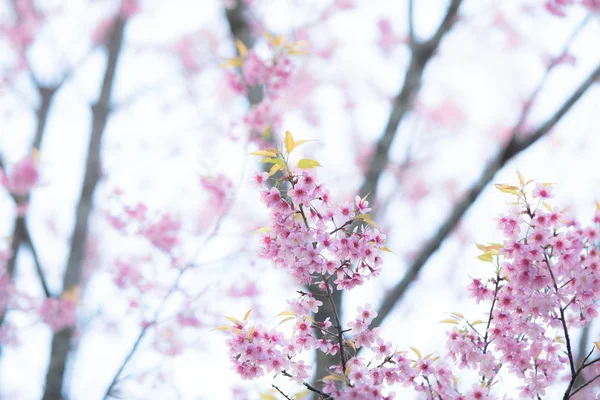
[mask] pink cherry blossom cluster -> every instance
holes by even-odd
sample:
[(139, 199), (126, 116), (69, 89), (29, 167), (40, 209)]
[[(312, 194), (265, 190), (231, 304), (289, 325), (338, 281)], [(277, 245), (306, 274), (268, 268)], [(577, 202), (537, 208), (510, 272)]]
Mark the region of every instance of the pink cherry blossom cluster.
[(481, 333), (471, 324), (449, 333), (448, 346), (450, 357), (460, 362), (460, 366), (478, 369), (483, 382), (491, 382), (501, 367), (525, 382), (520, 388), (520, 398), (535, 398), (546, 394), (546, 389), (563, 375), (566, 369), (570, 369), (568, 395), (576, 378), (589, 364), (576, 365), (571, 339), (573, 329), (586, 326), (598, 316), (596, 302), (600, 296), (598, 237), (598, 224), (600, 220), (600, 208), (596, 213), (593, 226), (585, 227), (564, 212), (553, 208), (544, 201), (553, 197), (551, 184), (537, 184), (531, 194), (526, 188), (531, 182), (525, 183), (520, 176), (521, 186), (498, 185), (499, 189), (517, 198), (509, 213), (498, 218), (498, 228), (504, 235), (504, 243), (479, 247), (485, 253), (479, 258), (496, 264), (496, 276), (484, 282), (480, 279), (474, 279), (469, 287), (470, 294), (478, 302), (484, 301), (492, 305), (485, 332)]
[[(363, 226), (349, 229), (354, 223), (365, 219), (369, 210), (367, 201), (357, 196), (355, 203), (345, 202), (334, 205), (328, 190), (318, 183), (311, 172), (304, 170), (294, 170), (284, 177), (285, 181), (289, 183), (288, 189), (284, 191), (274, 187), (261, 189), (261, 198), (271, 212), (272, 223), (269, 231), (262, 234), (262, 248), (259, 252), (260, 255), (273, 261), (276, 265), (289, 271), (299, 282), (308, 283), (321, 276), (335, 276), (335, 283), (338, 289), (351, 289), (362, 284), (366, 280), (378, 275), (382, 261), (380, 253), (385, 247), (385, 236), (375, 229)], [(263, 174), (256, 178), (266, 184)]]
[[(17, 289), (11, 278), (7, 270), (7, 262), (11, 257), (12, 253), (10, 249), (0, 250), (0, 315), (4, 315), (9, 310), (18, 312), (20, 311), (30, 315), (34, 315), (37, 322), (42, 322), (55, 332), (59, 331), (67, 327), (71, 327), (75, 325), (77, 317), (77, 303), (76, 290), (68, 292), (61, 298), (49, 297), (40, 298)], [(9, 323), (4, 325), (0, 331), (0, 343), (9, 344), (16, 344), (17, 333), (20, 327)]]
[(240, 71), (228, 70), (226, 74), (226, 81), (228, 85), (235, 93), (247, 95), (250, 90), (260, 91), (259, 101), (250, 109), (243, 119), (246, 126), (251, 132), (268, 136), (268, 129), (280, 125), (280, 115), (275, 106), (275, 101), (281, 97), (283, 91), (290, 86), (291, 79), (294, 66), (291, 60), (291, 56), (302, 51), (298, 48), (302, 43), (287, 43), (283, 37), (272, 37), (267, 34), (267, 42), (269, 51), (264, 52), (264, 56), (259, 55), (256, 48), (247, 49), (244, 44), (238, 41), (237, 45), (239, 56), (227, 62), (226, 66), (238, 68)]
[(235, 75), (229, 74), (227, 78), (231, 88), (235, 91), (242, 93), (246, 92), (246, 87), (262, 86), (268, 96), (273, 97), (279, 96), (279, 91), (287, 87), (293, 70), (293, 65), (289, 56), (289, 48), (283, 45), (282, 40), (268, 42), (272, 54), (271, 59), (267, 61), (260, 57), (254, 49), (250, 49), (241, 59), (241, 78)]
[[(263, 229), (259, 253), (290, 273), (301, 283), (317, 285), (312, 293), (300, 291), (300, 299), (289, 300), (289, 309), (281, 313), (282, 323), (293, 320), (292, 336), (286, 337), (283, 332), (248, 323), (249, 311), (243, 320), (228, 317), (232, 324), (218, 328), (228, 332), (229, 356), (237, 373), (245, 379), (253, 379), (269, 373), (280, 374), (300, 383), (323, 399), (390, 399), (394, 397), (394, 387), (399, 384), (424, 394), (429, 399), (498, 399), (492, 391), (502, 374), (510, 374), (521, 380), (519, 398), (542, 399), (551, 385), (563, 379), (569, 382), (564, 394), (566, 400), (577, 393), (596, 398), (590, 383), (600, 377), (600, 357), (592, 358), (599, 341), (582, 361), (577, 361), (571, 340), (575, 329), (586, 326), (598, 316), (595, 303), (600, 296), (598, 227), (600, 223), (600, 203), (593, 221), (595, 226), (584, 227), (564, 211), (554, 209), (546, 201), (553, 197), (552, 184), (537, 184), (532, 190), (519, 173), (520, 186), (497, 185), (498, 189), (515, 197), (509, 213), (498, 217), (498, 228), (504, 236), (503, 244), (477, 245), (484, 252), (479, 258), (495, 266), (495, 276), (489, 279), (474, 278), (468, 289), (475, 302), (487, 304), (487, 320), (469, 322), (463, 315), (456, 313), (443, 322), (458, 325), (448, 333), (446, 357), (422, 356), (417, 349), (411, 348), (417, 357), (411, 358), (380, 336), (378, 327), (368, 328), (377, 314), (367, 305), (359, 308), (357, 317), (343, 330), (333, 303), (331, 280), (341, 289), (351, 289), (378, 274), (386, 236), (369, 227), (352, 227), (359, 222), (371, 223), (367, 200), (357, 197), (354, 203), (341, 203), (334, 206), (330, 194), (308, 170), (289, 167), (289, 153), (303, 141), (295, 141), (288, 132), (285, 140), (286, 150), (266, 149), (252, 153), (264, 157), (263, 162), (273, 165), (271, 171), (255, 175), (254, 180), (271, 215), (271, 228)], [(319, 389), (306, 382), (310, 375), (310, 367), (297, 357), (307, 350), (315, 350), (331, 355), (339, 355), (339, 363), (330, 366), (331, 374), (321, 379), (324, 384)], [(459, 389), (454, 367), (472, 369), (480, 378), (467, 389)], [(331, 302), (334, 317), (318, 323), (314, 318), (324, 301)], [(301, 160), (297, 166), (308, 168), (319, 165), (314, 160)], [(277, 171), (282, 174), (269, 189), (266, 184)], [(596, 375), (588, 379), (590, 370)]]
[(548, 0), (545, 4), (545, 9), (554, 15), (561, 17), (565, 17), (567, 7), (574, 5), (579, 5), (588, 8), (592, 12), (600, 12), (600, 0)]
[(119, 203), (122, 209), (117, 213), (105, 212), (105, 219), (118, 231), (125, 234), (130, 233), (144, 237), (153, 247), (166, 253), (171, 254), (174, 249), (179, 243), (179, 237), (181, 226), (181, 222), (176, 218), (168, 214), (161, 214), (153, 217), (148, 215), (147, 208), (143, 203), (139, 203), (134, 206), (130, 206)]
[(39, 309), (39, 314), (41, 321), (50, 327), (55, 333), (67, 327), (71, 327), (75, 325), (77, 318), (77, 308), (76, 299), (68, 296), (67, 297), (58, 299), (52, 297), (44, 299)]
[(39, 173), (36, 160), (31, 156), (26, 156), (11, 167), (8, 174), (4, 170), (0, 168), (0, 184), (6, 188), (10, 192), (14, 195), (23, 196), (27, 195), (35, 186), (38, 182), (39, 178)]

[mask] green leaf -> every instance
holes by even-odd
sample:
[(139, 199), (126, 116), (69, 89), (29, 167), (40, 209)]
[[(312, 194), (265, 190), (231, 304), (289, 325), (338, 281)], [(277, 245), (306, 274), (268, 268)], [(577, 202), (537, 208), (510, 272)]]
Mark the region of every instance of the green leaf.
[(278, 326), (288, 321), (296, 319), (295, 318), (294, 316), (290, 316), (285, 318), (281, 321), (280, 322), (277, 326)]
[(453, 319), (445, 319), (438, 322), (440, 323), (457, 324), (458, 326), (459, 322), (457, 320)]
[(516, 186), (504, 184), (495, 184), (495, 186), (498, 190), (502, 192), (516, 195), (519, 190), (520, 189)]
[(310, 169), (312, 168), (321, 166), (317, 161), (309, 159), (302, 159), (298, 162), (297, 166), (302, 169)]
[(239, 54), (241, 58), (245, 58), (246, 57), (248, 52), (246, 47), (242, 41), (236, 39), (235, 44), (237, 48)]
[(275, 152), (268, 150), (258, 150), (260, 151), (256, 151), (249, 154), (253, 155), (267, 157), (277, 157), (277, 153), (275, 150)]
[(279, 164), (274, 164), (271, 168), (269, 172), (269, 176), (271, 176), (273, 175), (278, 171), (284, 168), (283, 167), (283, 166)]
[(422, 358), (422, 356), (421, 352), (417, 349), (413, 347), (409, 346), (410, 349), (420, 358)]
[(331, 380), (338, 381), (342, 381), (346, 380), (342, 377), (337, 375), (332, 375), (334, 374), (326, 376), (319, 380), (319, 381), (323, 381), (323, 382)]
[(360, 219), (362, 220), (368, 224), (375, 228), (377, 228), (376, 224), (374, 222), (368, 214), (361, 214), (355, 218)]
[(265, 157), (260, 161), (263, 163), (268, 163), (280, 165), (282, 167), (284, 167), (285, 166), (284, 161), (278, 158)]
[(493, 256), (489, 253), (485, 253), (477, 257), (479, 259), (485, 262), (493, 262)]
[(269, 140), (271, 139), (272, 135), (272, 130), (271, 126), (267, 126), (264, 131), (263, 134), (264, 139)]
[(290, 131), (286, 131), (285, 134), (284, 142), (286, 149), (287, 153), (289, 154), (294, 150), (295, 144), (292, 134), (291, 135)]

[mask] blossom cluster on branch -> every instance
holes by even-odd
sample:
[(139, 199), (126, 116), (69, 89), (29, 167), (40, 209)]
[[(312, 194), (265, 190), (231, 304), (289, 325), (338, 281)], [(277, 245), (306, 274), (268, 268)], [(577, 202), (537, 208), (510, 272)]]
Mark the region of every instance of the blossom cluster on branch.
[[(596, 375), (599, 358), (593, 359), (594, 346), (583, 362), (577, 363), (572, 343), (574, 330), (588, 325), (597, 315), (595, 302), (600, 295), (598, 236), (597, 225), (600, 221), (600, 205), (593, 222), (596, 226), (584, 227), (564, 211), (554, 208), (545, 201), (552, 197), (552, 185), (527, 183), (519, 173), (519, 185), (496, 185), (499, 190), (513, 196), (509, 212), (498, 217), (498, 228), (504, 236), (503, 243), (477, 246), (484, 252), (479, 258), (494, 265), (494, 275), (487, 279), (475, 278), (467, 289), (477, 303), (486, 303), (486, 320), (470, 321), (457, 312), (442, 322), (456, 325), (448, 334), (447, 354), (423, 356), (419, 350), (403, 351), (382, 337), (379, 328), (369, 326), (377, 314), (368, 304), (359, 308), (355, 320), (343, 327), (332, 298), (333, 289), (350, 290), (379, 274), (382, 264), (381, 251), (390, 251), (385, 245), (385, 235), (379, 232), (368, 214), (370, 209), (366, 198), (356, 197), (355, 203), (334, 203), (331, 193), (317, 180), (311, 169), (320, 165), (315, 160), (301, 159), (294, 168), (289, 154), (305, 140), (296, 140), (286, 131), (284, 149), (269, 148), (252, 153), (271, 166), (271, 171), (257, 174), (254, 179), (271, 216), (271, 226), (262, 229), (260, 254), (291, 274), (299, 282), (318, 288), (311, 291), (300, 290), (298, 298), (288, 300), (289, 308), (280, 314), (281, 324), (292, 321), (291, 337), (280, 330), (250, 324), (248, 312), (243, 319), (228, 317), (231, 324), (218, 327), (228, 334), (229, 356), (237, 373), (244, 379), (253, 379), (271, 373), (288, 377), (323, 399), (392, 399), (396, 385), (409, 387), (430, 399), (497, 399), (508, 389), (496, 384), (508, 373), (520, 379), (519, 398), (542, 398), (552, 384), (566, 379), (565, 400), (582, 391), (592, 396), (592, 384), (598, 376), (588, 378), (590, 370)], [(321, 388), (308, 384), (312, 367), (299, 357), (304, 352), (314, 350), (339, 357), (339, 363), (330, 366), (331, 375), (320, 377)], [(334, 320), (316, 321), (322, 302), (329, 302), (334, 309)], [(474, 370), (479, 378), (469, 384), (458, 383), (458, 369)]]

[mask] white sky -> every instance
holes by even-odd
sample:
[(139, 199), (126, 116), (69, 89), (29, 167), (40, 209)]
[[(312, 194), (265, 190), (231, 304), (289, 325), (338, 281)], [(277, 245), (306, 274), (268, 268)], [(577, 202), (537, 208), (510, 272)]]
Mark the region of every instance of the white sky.
[[(200, 295), (198, 308), (207, 310), (207, 324), (221, 314), (240, 316), (255, 303), (267, 326), (293, 292), (290, 280), (264, 262), (251, 260), (256, 245), (246, 234), (266, 223), (266, 214), (248, 183), (255, 165), (242, 141), (228, 140), (230, 122), (239, 122), (246, 108), (245, 102), (222, 94), (222, 72), (217, 65), (233, 51), (219, 0), (161, 2), (155, 0), (144, 3), (145, 14), (135, 18), (127, 29), (127, 45), (119, 67), (115, 97), (118, 102), (142, 92), (112, 115), (103, 142), (105, 179), (96, 192), (97, 209), (106, 209), (112, 188), (123, 187), (132, 203), (142, 199), (155, 211), (170, 210), (184, 217), (187, 230), (195, 229), (205, 198), (198, 183), (200, 175), (227, 174), (237, 186), (238, 200), (218, 236), (198, 258), (211, 261), (239, 248), (248, 252), (190, 274), (187, 284)], [(514, 123), (520, 103), (537, 84), (543, 70), (539, 53), (559, 50), (584, 13), (575, 9), (562, 21), (544, 13), (533, 0), (531, 16), (521, 11), (522, 1), (472, 1), (466, 1), (462, 13), (467, 20), (448, 36), (427, 71), (419, 103), (431, 106), (449, 99), (460, 105), (467, 117), (464, 125), (449, 129), (413, 116), (404, 121), (392, 151), (392, 161), (401, 162), (410, 140), (414, 159), (421, 161), (398, 189), (391, 173), (383, 177), (382, 195), (396, 190), (387, 211), (379, 215), (378, 224), (386, 230), (393, 254), (387, 255), (383, 276), (346, 296), (346, 316), (365, 302), (377, 303), (383, 290), (402, 276), (407, 258), (436, 228), (453, 206), (448, 193), (468, 187), (498, 147), (497, 131)], [(407, 61), (406, 51), (399, 48), (386, 59), (377, 48), (377, 19), (388, 16), (399, 36), (405, 32), (405, 1), (357, 0), (357, 9), (343, 12), (312, 32), (313, 48), (339, 43), (336, 54), (330, 61), (307, 56), (296, 61), (320, 85), (312, 97), (287, 113), (283, 126), (299, 138), (318, 140), (303, 150), (324, 165), (318, 173), (339, 199), (350, 195), (362, 183), (355, 161), (366, 144), (380, 136), (389, 111), (385, 99), (397, 93)], [(106, 58), (97, 50), (86, 58), (75, 76), (57, 97), (42, 148), (43, 185), (34, 193), (28, 220), (53, 292), (59, 292), (90, 125), (89, 103), (95, 98)], [(404, 301), (386, 321), (383, 335), (403, 349), (411, 345), (427, 352), (443, 350), (446, 326), (437, 324), (447, 312), (458, 311), (474, 319), (483, 317), (464, 295), (469, 276), (484, 276), (490, 272), (478, 259), (474, 242), (494, 242), (500, 238), (492, 218), (504, 210), (504, 195), (488, 187), (459, 228), (433, 257)], [(100, 271), (88, 284), (80, 316), (87, 325), (72, 363), (69, 390), (72, 400), (98, 400), (138, 333), (138, 315), (125, 316), (127, 302), (108, 280), (114, 258), (121, 254), (146, 255), (150, 249), (138, 240), (124, 240), (107, 228), (99, 211), (93, 218), (96, 255), (92, 263)], [(516, 167), (526, 176), (556, 183), (557, 204), (568, 206), (586, 221), (600, 195), (597, 119), (600, 91), (597, 84), (569, 113), (551, 135), (509, 163), (499, 175), (497, 182), (514, 182)], [(187, 342), (198, 346), (170, 362), (144, 347), (128, 371), (133, 375), (159, 364), (167, 368), (182, 399), (228, 399), (231, 386), (239, 384), (257, 393), (270, 387), (270, 380), (244, 384), (230, 370), (222, 335), (206, 329), (185, 334)], [(0, 364), (1, 398), (36, 399), (41, 396), (51, 334), (45, 327), (13, 314), (10, 319), (25, 327), (19, 348), (4, 348)], [(65, 11), (48, 29), (46, 42), (38, 42), (30, 54), (37, 74), (51, 81), (56, 76), (58, 47), (71, 62), (82, 58), (89, 44), (85, 36), (106, 12), (106, 1), (96, 1), (92, 10), (84, 8), (86, 1), (65, 1)], [(578, 64), (556, 68), (531, 117), (533, 124), (544, 119), (599, 61), (600, 18), (594, 16), (572, 48)], [(19, 97), (0, 91), (0, 149), (7, 162), (15, 162), (27, 149), (35, 121)], [(274, 32), (290, 33), (324, 6), (322, 1), (257, 0), (259, 13)], [(208, 64), (202, 73), (188, 80), (182, 79), (175, 59), (160, 52), (182, 34), (203, 31), (212, 32), (218, 44), (216, 60), (203, 39), (198, 40), (198, 57)], [(428, 36), (444, 11), (436, 0), (417, 1), (416, 30), (420, 37)], [(489, 27), (490, 15), (499, 6), (526, 40), (526, 44), (510, 49), (503, 34)], [(222, 293), (245, 277), (255, 281), (263, 293), (254, 301), (227, 299)], [(17, 284), (26, 291), (40, 291), (26, 250), (21, 255)], [(150, 380), (131, 386), (130, 398), (177, 398), (171, 389), (149, 390)], [(5, 194), (0, 200), (3, 232), (10, 232), (13, 209)], [(431, 192), (415, 206), (407, 198), (422, 184)], [(311, 127), (299, 107), (312, 106), (321, 122)], [(31, 88), (24, 78), (15, 84), (24, 98), (36, 102)], [(202, 238), (187, 238), (185, 254), (192, 257)], [(356, 106), (352, 115), (343, 107), (349, 96)], [(112, 321), (121, 325), (115, 332), (106, 331)], [(175, 299), (165, 314), (180, 306)], [(172, 274), (162, 271), (159, 276), (172, 280)], [(154, 257), (158, 269), (164, 260)]]

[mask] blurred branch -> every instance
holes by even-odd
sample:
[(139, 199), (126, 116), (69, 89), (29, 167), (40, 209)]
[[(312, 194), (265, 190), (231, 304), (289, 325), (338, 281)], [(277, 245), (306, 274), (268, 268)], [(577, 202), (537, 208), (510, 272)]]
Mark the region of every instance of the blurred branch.
[(415, 46), (416, 44), (416, 40), (414, 26), (414, 0), (408, 0), (408, 18), (409, 44), (411, 48)]
[(181, 279), (188, 268), (182, 268), (179, 272), (172, 286), (155, 311), (154, 316), (151, 322), (144, 324), (132, 347), (117, 370), (110, 383), (102, 399), (105, 400), (115, 396), (114, 390), (116, 385), (120, 382), (120, 378), (122, 373), (136, 352), (143, 339), (150, 328), (156, 326), (158, 322), (158, 319), (169, 297), (176, 291), (179, 286)]
[(544, 73), (540, 81), (532, 93), (527, 101), (526, 101), (518, 120), (513, 130), (520, 130), (526, 121), (531, 109), (543, 87), (544, 87), (550, 74), (554, 68), (561, 64), (557, 60), (566, 55), (573, 42), (577, 37), (581, 31), (589, 21), (592, 14), (588, 14), (573, 31), (565, 43), (562, 50), (555, 59), (551, 60)]
[[(14, 219), (13, 230), (11, 237), (11, 256), (7, 263), (6, 269), (9, 276), (13, 279), (16, 268), (16, 263), (21, 243), (26, 243), (29, 247), (32, 253), (36, 270), (46, 297), (51, 297), (39, 258), (37, 252), (30, 236), (24, 216), (17, 216)], [(40, 100), (36, 110), (36, 126), (34, 138), (32, 146), (39, 150), (47, 125), (49, 111), (60, 85), (52, 86), (44, 86), (40, 84), (31, 70), (29, 70), (29, 75), (37, 90)], [(29, 203), (30, 195), (28, 194), (24, 197), (13, 196), (16, 205), (25, 204)], [(4, 324), (7, 310), (0, 313), (0, 327)], [(0, 162), (0, 168), (4, 169), (4, 166)]]
[[(226, 16), (231, 33), (234, 40), (239, 40), (249, 49), (255, 44), (255, 38), (253, 37), (250, 25), (247, 19), (248, 10), (243, 0), (235, 0), (235, 6), (226, 9)], [(263, 97), (263, 89), (259, 86), (248, 87), (248, 93), (247, 97), (250, 104), (252, 106), (260, 103)], [(240, 55), (238, 50), (236, 49), (238, 56)]]
[(402, 279), (391, 291), (387, 293), (378, 311), (378, 316), (372, 321), (373, 326), (379, 326), (405, 294), (411, 283), (415, 281), (421, 269), (461, 220), (463, 216), (500, 169), (511, 159), (521, 152), (529, 147), (549, 132), (583, 95), (586, 91), (600, 76), (600, 63), (583, 83), (579, 86), (563, 104), (550, 118), (537, 129), (532, 132), (523, 135), (518, 126), (514, 129), (510, 140), (491, 161), (484, 170), (481, 176), (472, 186), (461, 201), (455, 205), (451, 213), (435, 234), (425, 245), (411, 265)]
[[(100, 177), (100, 165), (101, 143), (102, 136), (105, 129), (110, 111), (112, 93), (117, 65), (123, 44), (124, 32), (127, 20), (117, 16), (106, 44), (108, 59), (99, 97), (96, 103), (92, 105), (92, 130), (89, 145), (84, 177), (79, 202), (77, 206), (75, 224), (71, 239), (70, 251), (65, 275), (63, 281), (63, 292), (70, 290), (79, 284), (81, 270), (85, 257), (85, 247), (94, 191)], [(64, 375), (67, 357), (71, 348), (71, 338), (73, 334), (73, 328), (65, 328), (53, 336), (51, 354), (45, 384), (44, 400), (56, 400), (62, 398)]]
[(16, 222), (17, 223), (19, 232), (23, 235), (23, 240), (28, 246), (31, 252), (34, 263), (35, 268), (43, 290), (46, 298), (52, 297), (48, 287), (42, 267), (35, 247), (31, 238), (28, 230), (26, 226), (24, 217), (19, 217)]
[[(445, 34), (451, 29), (456, 19), (462, 0), (452, 0), (445, 17), (432, 38), (424, 42), (415, 42), (411, 44), (412, 57), (401, 89), (395, 98), (383, 136), (378, 140), (374, 153), (369, 162), (365, 179), (359, 191), (360, 196), (371, 192), (371, 199), (375, 200), (379, 180), (389, 160), (389, 151), (397, 133), (401, 121), (412, 108), (414, 101), (420, 89), (425, 68), (436, 50)], [(408, 17), (412, 20), (412, 14)]]

